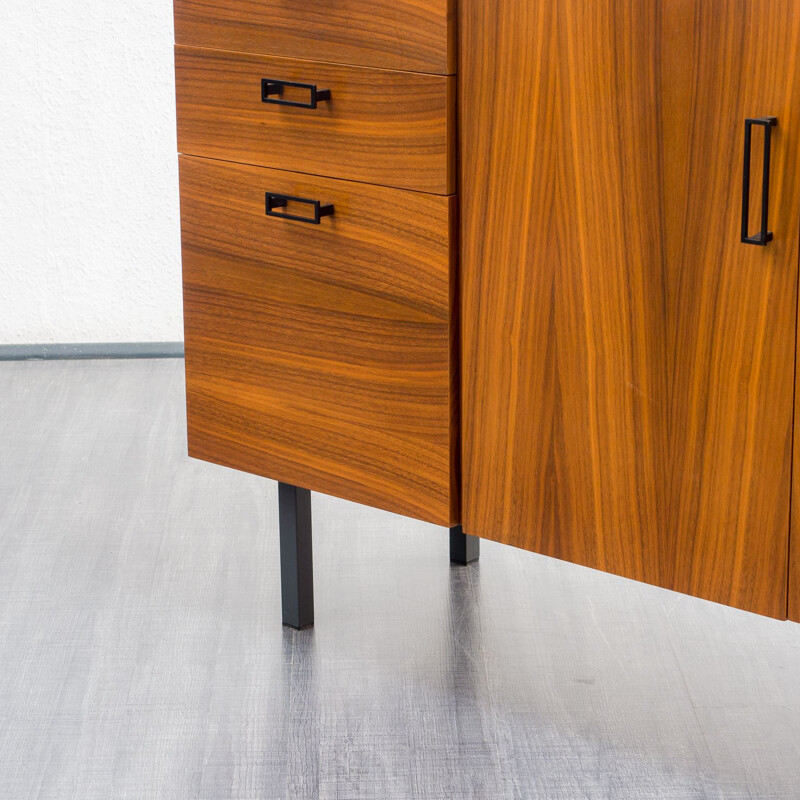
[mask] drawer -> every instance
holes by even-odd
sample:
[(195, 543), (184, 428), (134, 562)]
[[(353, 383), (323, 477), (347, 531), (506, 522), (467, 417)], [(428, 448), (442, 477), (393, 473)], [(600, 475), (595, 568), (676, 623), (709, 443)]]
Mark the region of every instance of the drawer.
[[(205, 460), (444, 525), (456, 524), (459, 511), (454, 465), (458, 429), (454, 267), (456, 224), (456, 198), (398, 190), (182, 155), (180, 161), (189, 454)], [(283, 205), (277, 194), (321, 202), (320, 208), (292, 200)], [(318, 219), (318, 224), (266, 215), (270, 205), (271, 213)]]
[(384, 68), (444, 74), (455, 73), (455, 0), (318, 0), (314, 2), (298, 2), (286, 0), (174, 0), (175, 34), (177, 44)]
[(455, 78), (345, 66), (184, 47), (176, 47), (176, 83), (179, 150), (183, 153), (442, 194), (452, 194), (455, 185), (454, 104)]

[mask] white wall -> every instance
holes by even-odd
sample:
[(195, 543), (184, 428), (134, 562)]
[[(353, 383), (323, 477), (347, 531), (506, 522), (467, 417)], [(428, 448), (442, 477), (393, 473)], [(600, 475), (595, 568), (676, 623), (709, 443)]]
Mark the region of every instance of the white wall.
[(172, 45), (172, 0), (0, 0), (0, 344), (95, 342), (172, 341), (182, 340), (177, 179)]

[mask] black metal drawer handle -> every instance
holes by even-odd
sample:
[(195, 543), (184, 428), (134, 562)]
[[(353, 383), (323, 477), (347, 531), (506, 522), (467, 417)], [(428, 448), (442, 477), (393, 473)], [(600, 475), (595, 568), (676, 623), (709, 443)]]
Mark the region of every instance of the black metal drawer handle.
[[(320, 200), (315, 200), (266, 192), (266, 215), (268, 216), (291, 220), (313, 224), (320, 224), (321, 217), (332, 216), (334, 212), (334, 208), (333, 204), (321, 204)], [(314, 217), (307, 217), (283, 212), (279, 213), (274, 210), (287, 207), (289, 202), (305, 204), (312, 206), (314, 210)]]
[[(316, 85), (268, 79), (262, 79), (262, 102), (274, 104), (301, 108), (316, 109), (319, 101), (331, 100), (331, 91), (327, 89), (318, 89)], [(310, 91), (310, 98), (308, 103), (278, 99), (282, 97), (285, 86)]]
[[(768, 215), (770, 160), (771, 128), (777, 125), (777, 117), (763, 117), (745, 119), (744, 166), (743, 181), (741, 242), (748, 244), (764, 246), (773, 239), (773, 234), (768, 228)], [(762, 184), (761, 219), (761, 228), (760, 232), (751, 236), (749, 234), (750, 174), (751, 148), (751, 130), (753, 125), (759, 125), (764, 127), (764, 146)]]

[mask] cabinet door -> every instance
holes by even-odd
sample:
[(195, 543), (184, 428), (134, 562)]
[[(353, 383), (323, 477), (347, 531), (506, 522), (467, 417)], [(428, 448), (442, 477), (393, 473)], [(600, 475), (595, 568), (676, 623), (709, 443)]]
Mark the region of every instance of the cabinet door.
[[(665, 0), (661, 2), (634, 0), (504, 0), (491, 4), (467, 0), (462, 5), (462, 87), (464, 522), (470, 533), (765, 614), (786, 616), (798, 246), (798, 174), (800, 5), (792, 0)], [(765, 248), (740, 242), (745, 118), (777, 116), (771, 135), (770, 227), (775, 237)], [(764, 127), (755, 126), (752, 141), (752, 228), (759, 219)]]

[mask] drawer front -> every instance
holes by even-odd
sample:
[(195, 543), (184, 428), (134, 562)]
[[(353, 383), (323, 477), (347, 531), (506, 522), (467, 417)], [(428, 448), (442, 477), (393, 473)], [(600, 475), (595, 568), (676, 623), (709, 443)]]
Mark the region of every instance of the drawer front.
[(176, 42), (180, 44), (348, 64), (451, 75), (455, 70), (453, 0), (346, 0), (307, 2), (287, 0), (174, 0)]
[[(395, 190), (244, 165), (182, 156), (180, 160), (189, 451), (194, 457), (444, 525), (456, 524), (458, 515), (454, 463), (457, 429), (454, 293), (455, 198)], [(265, 211), (313, 219), (317, 210), (307, 203), (280, 200), (281, 195), (320, 201), (318, 225), (269, 215)]]
[(179, 150), (183, 153), (448, 195), (454, 191), (455, 158), (454, 137), (454, 78), (449, 77), (344, 66), (183, 47), (176, 47), (176, 77)]

